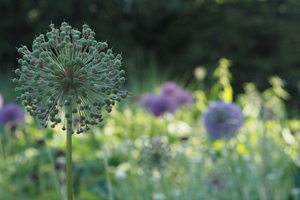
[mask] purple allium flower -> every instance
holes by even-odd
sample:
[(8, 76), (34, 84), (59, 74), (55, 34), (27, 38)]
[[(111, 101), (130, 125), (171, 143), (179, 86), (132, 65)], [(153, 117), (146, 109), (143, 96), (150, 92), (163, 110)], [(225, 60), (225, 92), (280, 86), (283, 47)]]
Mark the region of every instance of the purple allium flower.
[(163, 95), (167, 95), (173, 98), (174, 98), (178, 105), (178, 106), (187, 105), (192, 105), (194, 101), (192, 96), (190, 92), (186, 90), (181, 89), (175, 82), (167, 82), (163, 84), (161, 88), (161, 92)]
[(174, 82), (167, 82), (163, 84), (161, 88), (162, 94), (166, 95), (170, 95), (172, 96), (176, 94), (179, 90), (181, 90), (178, 85)]
[(227, 137), (234, 136), (237, 131), (241, 128), (243, 121), (243, 117), (242, 113), (240, 109), (236, 104), (232, 103), (228, 103), (221, 101), (216, 101), (210, 105), (204, 114), (203, 118), (203, 122), (207, 132), (212, 139), (218, 139), (223, 137)]
[(151, 111), (151, 105), (153, 101), (156, 97), (156, 95), (149, 93), (148, 93), (144, 94), (144, 95), (140, 97), (139, 102), (142, 108), (143, 108), (148, 111)]
[(174, 95), (176, 102), (177, 100), (178, 105), (183, 106), (181, 105), (186, 105), (188, 106), (193, 104), (194, 102), (194, 100), (191, 93), (189, 91), (185, 90), (179, 90), (175, 93), (175, 97)]
[(4, 100), (3, 99), (2, 95), (0, 93), (0, 110), (2, 108)]
[(0, 124), (3, 125), (9, 126), (11, 129), (15, 129), (18, 126), (22, 124), (23, 124), (25, 116), (24, 112), (21, 106), (15, 103), (10, 103), (6, 105), (0, 110)]
[(177, 108), (183, 105), (189, 105), (193, 104), (194, 101), (192, 96), (190, 92), (189, 91), (180, 89), (178, 85), (176, 83), (172, 82), (167, 82), (162, 85), (161, 90), (161, 94), (157, 96), (157, 95), (149, 93), (144, 94), (139, 100), (141, 106), (146, 110), (152, 113), (153, 115), (157, 117), (161, 115), (166, 112), (174, 113)]
[(177, 104), (175, 100), (171, 97), (167, 95), (159, 95), (159, 96), (152, 94), (147, 93), (140, 98), (140, 103), (142, 107), (146, 110), (150, 112), (156, 117), (160, 116), (164, 113), (168, 112), (173, 113), (177, 108)]
[(174, 113), (177, 108), (177, 104), (175, 100), (169, 96), (165, 95), (158, 95), (160, 96), (156, 96), (151, 100), (150, 107), (150, 111), (151, 111), (153, 115), (157, 117), (162, 115), (162, 114), (167, 112)]

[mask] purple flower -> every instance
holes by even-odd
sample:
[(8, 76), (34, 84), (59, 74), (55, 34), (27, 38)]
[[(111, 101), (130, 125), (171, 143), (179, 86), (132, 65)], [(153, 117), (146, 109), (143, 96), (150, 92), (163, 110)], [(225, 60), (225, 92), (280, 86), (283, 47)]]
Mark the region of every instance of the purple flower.
[(162, 94), (166, 95), (170, 95), (172, 96), (176, 94), (179, 90), (181, 90), (178, 85), (174, 82), (167, 82), (163, 84), (161, 88)]
[(190, 92), (189, 91), (180, 89), (178, 85), (174, 82), (167, 82), (162, 85), (161, 90), (161, 94), (157, 95), (149, 93), (144, 94), (139, 100), (141, 107), (150, 112), (155, 116), (157, 117), (162, 115), (163, 113), (167, 112), (174, 113), (178, 107), (185, 105), (192, 105), (194, 102), (193, 98)]
[(189, 91), (185, 90), (178, 90), (174, 95), (174, 97), (178, 105), (181, 106), (185, 105), (189, 106), (193, 104), (194, 102), (194, 100), (191, 93)]
[(174, 113), (177, 108), (177, 104), (175, 100), (169, 96), (165, 95), (160, 95), (158, 96), (157, 96), (152, 100), (150, 110), (154, 116), (158, 117), (159, 116), (167, 112)]
[(229, 137), (234, 136), (241, 127), (243, 123), (243, 117), (242, 113), (240, 109), (236, 104), (232, 103), (228, 103), (221, 101), (216, 101), (210, 105), (204, 114), (203, 119), (203, 123), (211, 139), (218, 139), (224, 137)]
[(190, 92), (186, 90), (181, 89), (175, 82), (167, 82), (163, 84), (161, 88), (161, 94), (163, 95), (167, 95), (173, 98), (177, 102), (178, 106), (187, 105), (192, 105), (194, 101), (192, 96)]
[(2, 108), (4, 100), (3, 99), (2, 95), (0, 93), (0, 110)]
[(175, 100), (171, 97), (167, 95), (161, 95), (157, 96), (152, 94), (145, 94), (145, 95), (141, 97), (140, 102), (141, 106), (145, 109), (150, 112), (156, 117), (160, 116), (165, 113), (168, 112), (173, 113), (177, 108), (177, 104)]
[(22, 124), (23, 124), (25, 116), (24, 112), (21, 106), (15, 103), (8, 103), (10, 104), (6, 104), (0, 111), (0, 124), (4, 126), (8, 126), (12, 129), (14, 129), (18, 126)]
[(156, 95), (149, 93), (144, 94), (141, 98), (140, 96), (139, 102), (142, 108), (143, 108), (148, 111), (151, 111), (151, 106), (153, 101), (156, 97)]

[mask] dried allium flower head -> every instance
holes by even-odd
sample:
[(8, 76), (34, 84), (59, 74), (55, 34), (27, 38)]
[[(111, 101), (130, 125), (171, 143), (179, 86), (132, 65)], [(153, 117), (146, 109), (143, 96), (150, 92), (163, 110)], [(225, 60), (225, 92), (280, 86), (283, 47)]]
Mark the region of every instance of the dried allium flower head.
[(15, 103), (7, 103), (0, 111), (0, 124), (4, 126), (7, 126), (12, 129), (16, 129), (16, 128), (24, 123), (25, 114), (24, 113), (23, 108), (19, 105)]
[(125, 80), (124, 75), (124, 70), (121, 70), (121, 55), (114, 55), (111, 49), (104, 50), (108, 47), (107, 42), (97, 42), (95, 39), (95, 33), (88, 25), (84, 24), (81, 31), (74, 29), (67, 23), (63, 22), (60, 28), (55, 28), (54, 24), (50, 24), (51, 31), (40, 35), (34, 39), (31, 52), (25, 45), (17, 50), (23, 56), (19, 61), (21, 68), (15, 71), (17, 77), (13, 81), (16, 85), (16, 91), (20, 93), (20, 98), (31, 115), (35, 116), (41, 121), (41, 125), (45, 127), (49, 124), (53, 129), (57, 124), (62, 123), (64, 131), (68, 127), (70, 132), (81, 133), (89, 129), (89, 125), (93, 125), (97, 124), (103, 120), (101, 112), (103, 108), (108, 112), (112, 111), (112, 106), (118, 101), (127, 96), (128, 92), (119, 90)]
[(164, 172), (171, 157), (171, 152), (169, 147), (167, 143), (163, 141), (161, 137), (155, 137), (152, 139), (142, 148), (139, 161), (141, 165), (145, 167), (146, 169), (150, 171), (157, 170), (162, 173), (163, 172)]
[(210, 104), (203, 117), (203, 122), (207, 132), (209, 135), (211, 139), (218, 139), (224, 137), (229, 137), (234, 136), (241, 127), (243, 123), (243, 117), (242, 113), (240, 109), (236, 104), (232, 103), (227, 103), (222, 101), (218, 101), (211, 104)]

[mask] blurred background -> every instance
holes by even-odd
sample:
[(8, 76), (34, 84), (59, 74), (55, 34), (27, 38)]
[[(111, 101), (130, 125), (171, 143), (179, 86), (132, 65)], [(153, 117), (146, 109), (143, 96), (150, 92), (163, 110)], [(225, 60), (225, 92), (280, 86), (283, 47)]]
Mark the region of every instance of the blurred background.
[[(0, 0), (0, 92), (6, 105), (16, 100), (13, 82), (14, 70), (19, 67), (17, 47), (26, 45), (30, 50), (35, 37), (50, 30), (49, 24), (53, 23), (58, 28), (64, 21), (81, 30), (83, 23), (88, 24), (96, 33), (95, 39), (100, 42), (106, 41), (115, 54), (121, 53), (123, 57), (123, 66), (127, 79), (123, 88), (133, 93), (131, 97), (119, 104), (110, 115), (105, 113), (105, 123), (94, 127), (90, 133), (79, 135), (74, 141), (74, 189), (77, 199), (109, 199), (111, 183), (117, 199), (211, 199), (284, 199), (295, 200), (300, 199), (300, 122), (299, 118), (300, 98), (300, 0), (35, 0)], [(0, 121), (0, 199), (45, 200), (64, 196), (65, 178), (65, 143), (64, 134), (54, 134), (61, 129), (40, 129), (34, 119), (24, 114), (21, 107), (9, 109), (9, 114), (5, 113), (0, 98), (0, 107), (2, 111), (2, 119), (10, 118), (18, 114), (22, 115), (24, 124), (16, 129), (10, 123)], [(241, 106), (245, 121), (238, 136), (228, 140), (211, 141), (201, 121), (210, 102), (218, 99), (236, 102)], [(147, 113), (148, 109), (141, 109), (143, 96), (162, 91), (162, 83), (176, 83), (185, 96), (191, 91), (193, 106), (182, 107), (173, 114), (167, 113), (159, 117), (155, 112)], [(166, 167), (170, 150), (164, 145), (169, 143), (173, 159), (168, 164), (166, 179), (141, 171), (144, 163), (151, 168), (159, 163)], [(170, 101), (165, 101), (158, 109), (169, 109)], [(234, 124), (236, 119), (229, 118), (230, 124)], [(163, 152), (158, 157), (156, 152)]]
[(199, 66), (205, 67), (207, 74), (211, 74), (217, 66), (220, 58), (225, 57), (231, 61), (232, 85), (236, 93), (242, 92), (245, 82), (254, 82), (261, 91), (268, 87), (268, 76), (277, 75), (285, 81), (285, 88), (292, 94), (293, 98), (298, 98), (299, 94), (297, 87), (299, 79), (300, 65), (300, 27), (299, 23), (300, 15), (300, 1), (293, 0), (187, 0), (79, 0), (52, 1), (48, 0), (0, 0), (0, 92), (8, 102), (15, 97), (10, 80), (13, 76), (13, 71), (17, 66), (18, 53), (15, 48), (25, 45), (30, 47), (35, 36), (48, 30), (51, 22), (58, 26), (64, 21), (68, 22), (74, 27), (81, 29), (82, 23), (87, 23), (96, 33), (96, 40), (101, 41), (107, 41), (116, 53), (122, 53), (125, 71), (130, 80), (139, 79), (147, 71), (155, 69), (157, 75), (169, 80), (181, 80), (187, 85), (194, 80), (194, 69)]

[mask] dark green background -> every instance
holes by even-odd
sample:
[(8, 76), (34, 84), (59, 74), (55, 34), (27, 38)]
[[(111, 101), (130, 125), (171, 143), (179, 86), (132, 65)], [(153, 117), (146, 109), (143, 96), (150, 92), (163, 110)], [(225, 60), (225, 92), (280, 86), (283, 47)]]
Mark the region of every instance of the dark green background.
[[(24, 45), (31, 46), (33, 38), (40, 33), (45, 33), (49, 28), (50, 21), (59, 26), (62, 21), (69, 22), (72, 26), (80, 29), (83, 23), (89, 24), (95, 31), (97, 40), (108, 41), (109, 45), (116, 52), (122, 52), (124, 59), (124, 65), (125, 69), (130, 67), (127, 61), (137, 56), (146, 61), (153, 58), (157, 64), (158, 70), (163, 72), (168, 71), (171, 77), (179, 77), (183, 75), (191, 80), (193, 75), (193, 70), (197, 65), (205, 66), (210, 74), (215, 69), (221, 56), (232, 60), (233, 85), (236, 91), (241, 91), (244, 82), (253, 81), (262, 89), (268, 86), (268, 76), (277, 75), (286, 80), (286, 87), (293, 95), (298, 95), (297, 85), (299, 80), (300, 64), (300, 0), (294, 0), (167, 0), (66, 0), (62, 1), (42, 0), (0, 0), (0, 71), (2, 75), (7, 74), (17, 67), (17, 61), (18, 55), (15, 48)], [(147, 66), (142, 65), (134, 70), (143, 71)]]

